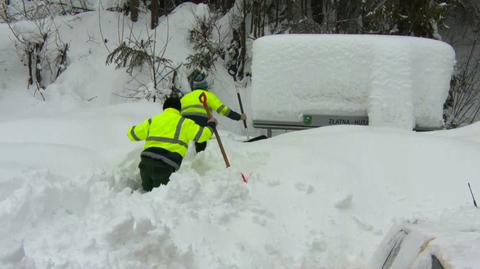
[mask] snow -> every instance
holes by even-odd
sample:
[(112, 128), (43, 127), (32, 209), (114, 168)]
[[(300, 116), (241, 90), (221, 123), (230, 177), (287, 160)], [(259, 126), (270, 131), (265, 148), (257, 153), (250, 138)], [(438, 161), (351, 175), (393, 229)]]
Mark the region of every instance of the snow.
[(363, 35), (275, 35), (259, 38), (254, 43), (253, 52), (252, 105), (254, 119), (263, 120), (299, 121), (303, 113), (335, 115), (368, 115), (371, 126), (394, 127), (410, 130), (417, 125), (426, 128), (443, 127), (443, 106), (448, 94), (450, 79), (455, 61), (455, 54), (451, 46), (443, 42), (427, 39), (411, 37)]
[[(139, 120), (137, 103), (118, 106), (108, 106), (103, 110), (83, 110), (45, 120), (11, 120), (2, 125), (1, 148), (2, 200), (1, 204), (2, 238), (8, 238), (1, 245), (4, 266), (16, 267), (22, 259), (34, 261), (40, 269), (50, 263), (55, 266), (101, 268), (108, 264), (114, 267), (143, 267), (155, 264), (165, 268), (243, 268), (264, 267), (287, 268), (298, 267), (311, 268), (319, 264), (329, 268), (354, 268), (370, 257), (376, 244), (397, 218), (413, 216), (434, 216), (446, 208), (460, 210), (469, 206), (471, 202), (460, 179), (472, 178), (477, 186), (480, 182), (473, 176), (479, 173), (478, 162), (480, 155), (478, 144), (457, 139), (362, 127), (332, 127), (292, 133), (252, 144), (237, 142), (233, 134), (222, 132), (226, 148), (235, 167), (225, 170), (217, 147), (212, 142), (205, 153), (187, 159), (170, 184), (146, 194), (129, 190), (138, 186), (137, 164), (141, 146), (132, 144), (124, 138), (124, 127)], [(20, 135), (28, 128), (37, 130), (35, 137), (23, 136), (12, 138), (7, 130), (17, 130)], [(247, 186), (240, 180), (240, 171), (250, 176)], [(156, 106), (143, 104), (150, 109), (144, 111), (145, 117), (155, 112)], [(12, 260), (5, 257), (18, 250), (23, 254)], [(105, 117), (108, 121), (83, 119)], [(373, 242), (368, 247), (362, 242)]]
[(390, 268), (394, 269), (409, 268), (416, 269), (431, 268), (426, 265), (431, 263), (432, 255), (436, 257), (442, 264), (446, 268), (474, 268), (473, 265), (479, 264), (480, 260), (478, 256), (478, 252), (475, 246), (479, 244), (478, 231), (478, 211), (472, 208), (464, 210), (461, 214), (460, 212), (447, 210), (438, 216), (432, 219), (423, 218), (412, 220), (408, 220), (393, 227), (379, 246), (370, 262), (370, 268), (380, 268), (385, 261), (385, 258), (391, 250), (395, 244), (400, 246), (397, 256), (393, 261)]
[[(480, 150), (478, 137), (480, 125), (476, 124), (458, 130), (418, 133), (389, 128), (350, 126), (335, 126), (288, 133), (253, 143), (245, 143), (241, 125), (220, 117), (219, 131), (233, 167), (226, 170), (216, 141), (211, 141), (206, 151), (196, 155), (190, 150), (179, 171), (172, 175), (170, 183), (145, 194), (139, 190), (138, 161), (143, 144), (129, 141), (126, 134), (127, 128), (160, 112), (161, 104), (120, 98), (118, 94), (128, 77), (124, 72), (103, 64), (107, 54), (98, 31), (98, 13), (88, 13), (77, 16), (58, 18), (71, 27), (62, 28), (64, 36), (71, 42), (70, 65), (57, 81), (45, 90), (46, 102), (25, 88), (26, 72), (18, 63), (12, 39), (0, 39), (0, 228), (0, 268), (306, 268), (367, 269), (369, 261), (391, 228), (411, 219), (425, 220), (425, 231), (434, 233), (439, 230), (455, 237), (456, 247), (441, 244), (437, 248), (449, 253), (448, 260), (462, 268), (480, 263), (479, 258), (460, 249), (471, 242), (454, 231), (469, 231), (476, 236), (479, 220), (466, 187), (467, 180), (478, 193), (480, 184)], [(179, 62), (188, 55), (190, 49), (185, 40), (187, 26), (197, 11), (195, 4), (186, 4), (176, 10), (169, 24), (172, 38), (165, 54)], [(225, 70), (218, 64), (212, 87), (226, 104), (235, 109), (235, 85)], [(103, 12), (103, 31), (113, 40), (117, 19), (113, 13)], [(254, 94), (245, 94), (247, 114), (251, 116)], [(0, 24), (0, 36), (7, 36), (9, 31), (5, 24)], [(242, 182), (240, 172), (249, 176), (248, 185)], [(480, 247), (476, 240), (472, 249)], [(357, 95), (366, 103), (368, 98)]]

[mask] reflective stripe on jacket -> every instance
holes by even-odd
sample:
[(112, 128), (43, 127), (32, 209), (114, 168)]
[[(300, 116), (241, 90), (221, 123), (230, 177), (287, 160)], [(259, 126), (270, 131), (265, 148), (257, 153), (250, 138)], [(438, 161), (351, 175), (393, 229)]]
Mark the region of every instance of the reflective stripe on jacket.
[(231, 112), (230, 108), (224, 105), (217, 96), (213, 93), (206, 90), (201, 89), (197, 89), (187, 94), (181, 98), (181, 103), (182, 109), (181, 113), (185, 116), (189, 115), (198, 116), (207, 117), (207, 113), (203, 105), (200, 101), (199, 98), (202, 93), (205, 93), (207, 97), (207, 103), (210, 109), (224, 116), (228, 116)]
[[(211, 138), (213, 132), (210, 127), (201, 127), (191, 120), (181, 116), (180, 112), (173, 108), (166, 108), (164, 112), (152, 118), (145, 121), (139, 125), (130, 127), (128, 131), (128, 137), (133, 141), (137, 141), (146, 140), (142, 155), (156, 159), (161, 159), (178, 170), (182, 158), (186, 155), (189, 142), (193, 140), (196, 142), (205, 142)], [(170, 156), (167, 152), (179, 154), (179, 157)], [(150, 150), (156, 148), (164, 149), (160, 151)], [(173, 161), (173, 163), (168, 161)]]

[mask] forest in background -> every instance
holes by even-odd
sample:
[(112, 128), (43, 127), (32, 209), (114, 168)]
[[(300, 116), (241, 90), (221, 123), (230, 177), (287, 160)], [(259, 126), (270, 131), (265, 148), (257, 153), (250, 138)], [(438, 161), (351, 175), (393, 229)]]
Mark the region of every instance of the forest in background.
[[(216, 0), (194, 1), (164, 0), (113, 0), (100, 2), (87, 0), (4, 0), (0, 5), (0, 20), (9, 25), (14, 36), (21, 61), (28, 69), (28, 85), (41, 94), (68, 66), (69, 43), (63, 41), (54, 22), (55, 16), (75, 14), (100, 10), (108, 10), (128, 19), (123, 26), (122, 41), (109, 51), (106, 63), (124, 69), (133, 77), (143, 72), (151, 84), (152, 91), (143, 97), (150, 99), (163, 98), (168, 94), (179, 94), (178, 76), (185, 75), (190, 78), (199, 72), (210, 74), (215, 71), (215, 65), (220, 62), (228, 71), (234, 80), (245, 86), (250, 79), (251, 47), (254, 40), (265, 35), (301, 33), (310, 34), (371, 34), (417, 36), (445, 41), (455, 48), (458, 61), (445, 108), (445, 127), (452, 128), (465, 125), (477, 120), (480, 110), (480, 50), (477, 45), (480, 34), (480, 2), (475, 0), (325, 0)], [(198, 19), (188, 35), (194, 52), (182, 63), (173, 63), (157, 46), (156, 32), (140, 37), (133, 30), (132, 25), (140, 21), (148, 21), (148, 27), (154, 30), (163, 16), (167, 15), (184, 2), (204, 3), (210, 11)], [(31, 27), (27, 32), (24, 27), (16, 27), (17, 21), (31, 21)], [(228, 23), (221, 24), (227, 17)]]

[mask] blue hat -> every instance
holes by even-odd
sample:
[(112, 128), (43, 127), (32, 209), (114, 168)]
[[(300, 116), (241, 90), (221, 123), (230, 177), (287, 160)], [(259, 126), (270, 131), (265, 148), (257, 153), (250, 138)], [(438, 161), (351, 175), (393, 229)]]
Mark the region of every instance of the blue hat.
[(192, 86), (194, 90), (199, 89), (208, 89), (208, 84), (206, 80), (206, 76), (202, 74), (198, 74), (194, 79), (192, 85)]

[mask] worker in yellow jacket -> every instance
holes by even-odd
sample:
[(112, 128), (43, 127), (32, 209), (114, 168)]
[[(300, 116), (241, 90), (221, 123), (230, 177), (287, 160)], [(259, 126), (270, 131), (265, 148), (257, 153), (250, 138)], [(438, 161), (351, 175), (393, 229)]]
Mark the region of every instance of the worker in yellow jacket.
[[(200, 73), (195, 76), (192, 85), (192, 91), (181, 98), (181, 103), (182, 109), (181, 114), (185, 117), (191, 119), (201, 126), (207, 126), (208, 119), (207, 112), (204, 107), (199, 98), (202, 93), (205, 93), (207, 97), (207, 103), (210, 110), (215, 111), (219, 114), (227, 117), (233, 120), (239, 121), (240, 120), (246, 120), (246, 116), (244, 113), (240, 114), (232, 110), (221, 102), (221, 100), (212, 92), (208, 91), (208, 84), (205, 75)], [(196, 153), (205, 150), (207, 143), (200, 141), (195, 143)]]
[(137, 141), (146, 140), (143, 151), (141, 154), (141, 161), (139, 165), (142, 182), (142, 186), (145, 191), (150, 191), (155, 187), (168, 183), (170, 175), (180, 168), (181, 163), (187, 152), (189, 142), (193, 140), (197, 142), (205, 142), (211, 138), (213, 131), (217, 123), (215, 118), (209, 120), (204, 127), (200, 126), (191, 120), (181, 116), (181, 104), (179, 98), (168, 98), (164, 103), (163, 108), (163, 112), (145, 121), (139, 125), (130, 127), (128, 131), (128, 137), (133, 141)]

